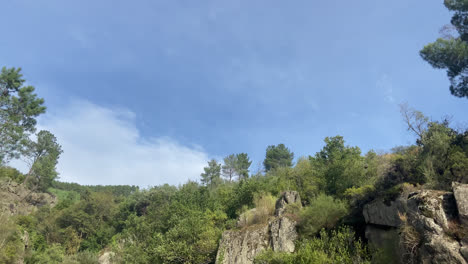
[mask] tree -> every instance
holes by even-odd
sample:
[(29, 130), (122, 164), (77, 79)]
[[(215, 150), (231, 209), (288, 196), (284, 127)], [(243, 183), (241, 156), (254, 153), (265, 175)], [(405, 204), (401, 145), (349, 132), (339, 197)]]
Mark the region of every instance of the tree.
[(236, 157), (235, 170), (240, 179), (244, 179), (248, 178), (249, 172), (249, 168), (252, 162), (252, 161), (249, 160), (248, 154), (244, 153), (239, 153), (241, 154), (237, 154)]
[(34, 92), (34, 86), (22, 86), (25, 81), (22, 77), (21, 68), (8, 68), (3, 67), (0, 74), (0, 164), (6, 163), (12, 158), (18, 158), (24, 145), (28, 140), (30, 135), (35, 132), (36, 121), (36, 117), (45, 112), (46, 108), (43, 106), (44, 100), (38, 97)]
[(208, 166), (204, 168), (204, 173), (201, 173), (201, 182), (206, 186), (211, 186), (215, 185), (219, 182), (221, 173), (221, 164), (220, 164), (214, 159), (212, 159), (212, 160), (208, 162)]
[(451, 26), (457, 31), (458, 36), (447, 35), (445, 38), (439, 38), (434, 42), (426, 45), (420, 52), (421, 57), (435, 68), (440, 69), (447, 69), (447, 75), (450, 81), (450, 90), (453, 96), (468, 98), (468, 2), (465, 0), (445, 0), (444, 3), (449, 10), (455, 12), (451, 20)]
[(294, 153), (289, 150), (284, 144), (278, 144), (277, 146), (271, 145), (267, 147), (266, 151), (266, 155), (265, 159), (263, 163), (266, 171), (280, 167), (291, 167), (292, 165), (292, 161), (294, 157)]
[(413, 132), (418, 136), (418, 140), (422, 140), (421, 139), (424, 133), (427, 129), (429, 122), (429, 118), (427, 117), (421, 112), (411, 108), (409, 108), (408, 104), (404, 103), (405, 104), (400, 104), (400, 113), (401, 113), (408, 130)]
[(37, 138), (36, 142), (32, 141), (29, 141), (23, 150), (23, 155), (27, 158), (30, 168), (23, 183), (25, 184), (33, 178), (35, 187), (45, 191), (58, 176), (58, 172), (56, 171), (56, 167), (59, 157), (62, 152), (61, 146), (57, 142), (56, 137), (48, 131), (42, 130), (37, 134)]
[(328, 195), (342, 195), (346, 189), (353, 187), (359, 187), (366, 183), (366, 177), (364, 159), (361, 155), (361, 150), (357, 147), (353, 147), (345, 146), (343, 137), (339, 136), (335, 136), (330, 138), (326, 136), (325, 141), (326, 144), (320, 152), (316, 153), (315, 157), (310, 157), (311, 163), (313, 164), (314, 170), (318, 173), (317, 180), (321, 186), (321, 189), (325, 190)]
[(237, 161), (237, 159), (236, 155), (232, 154), (224, 158), (224, 164), (222, 167), (222, 172), (223, 176), (229, 179), (229, 181), (232, 181), (232, 179), (235, 175), (235, 169)]

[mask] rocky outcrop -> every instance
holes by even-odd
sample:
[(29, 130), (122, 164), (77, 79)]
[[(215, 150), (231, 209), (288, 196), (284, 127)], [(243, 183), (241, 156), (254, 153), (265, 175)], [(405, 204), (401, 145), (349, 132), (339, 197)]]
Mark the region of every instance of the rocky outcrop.
[(0, 179), (0, 213), (8, 215), (23, 215), (30, 214), (39, 207), (46, 205), (53, 206), (57, 203), (57, 198), (54, 196), (47, 193), (40, 193), (32, 192), (20, 184), (17, 183), (8, 179)]
[[(286, 213), (289, 206), (301, 207), (301, 201), (298, 193), (293, 191), (289, 191), (283, 193), (276, 203), (275, 212), (275, 217), (272, 216), (268, 222), (263, 224), (259, 224), (242, 228), (243, 229), (225, 231), (222, 236), (216, 259), (216, 263), (223, 264), (252, 264), (255, 257), (264, 250), (269, 249), (279, 252), (293, 252), (295, 248), (294, 242), (297, 238), (296, 226), (296, 222), (288, 217)], [(238, 222), (242, 222), (242, 214)], [(255, 213), (254, 208), (249, 213)]]
[(295, 248), (295, 244), (294, 243), (297, 238), (296, 226), (296, 222), (292, 220), (287, 217), (280, 217), (270, 222), (269, 226), (270, 232), (270, 245), (273, 251), (284, 252), (294, 252)]
[(467, 251), (463, 240), (453, 233), (462, 227), (459, 222), (464, 216), (458, 212), (467, 204), (463, 192), (468, 185), (454, 184), (453, 192), (448, 192), (422, 189), (409, 192), (403, 192), (395, 201), (385, 204), (382, 200), (378, 199), (365, 206), (363, 213), (367, 224), (366, 233), (370, 245), (379, 248), (390, 245), (391, 252), (398, 252), (399, 259), (392, 259), (396, 263), (455, 263), (466, 264), (468, 260), (466, 256)]
[(460, 220), (463, 224), (468, 225), (468, 184), (453, 183), (452, 186), (458, 210)]
[(383, 199), (378, 199), (364, 206), (363, 212), (365, 219), (366, 223), (377, 225), (392, 227), (399, 227), (402, 223), (402, 222), (399, 216), (400, 212), (406, 212), (406, 199), (403, 199), (403, 197), (400, 197), (394, 201), (391, 201), (390, 204), (386, 204)]
[(300, 207), (302, 207), (301, 200), (299, 193), (295, 191), (285, 191), (277, 201), (275, 207), (275, 214), (276, 216), (280, 216), (284, 214), (288, 208), (288, 206), (294, 205)]

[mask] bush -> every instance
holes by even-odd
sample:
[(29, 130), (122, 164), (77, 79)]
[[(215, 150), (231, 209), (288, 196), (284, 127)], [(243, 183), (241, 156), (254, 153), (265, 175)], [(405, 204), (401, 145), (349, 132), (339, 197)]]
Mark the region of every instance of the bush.
[(0, 166), (0, 178), (7, 178), (12, 180), (18, 183), (20, 183), (24, 181), (24, 175), (16, 169), (11, 167), (4, 166)]
[(63, 259), (63, 264), (98, 264), (99, 262), (97, 254), (89, 251), (84, 251), (82, 252), (78, 252), (77, 254), (69, 256), (65, 256), (64, 261)]
[(345, 202), (326, 195), (322, 194), (313, 199), (309, 207), (304, 208), (301, 214), (299, 228), (302, 235), (306, 237), (312, 237), (319, 231), (323, 228), (328, 229), (335, 227), (338, 222), (347, 214), (348, 210), (347, 205)]
[(275, 211), (276, 198), (269, 194), (258, 194), (254, 196), (254, 200), (255, 208), (245, 211), (246, 207), (244, 210), (244, 213), (240, 215), (239, 224), (241, 226), (250, 226), (250, 225), (266, 223), (268, 221), (269, 217), (273, 215)]
[(360, 240), (356, 240), (354, 236), (354, 232), (350, 229), (346, 227), (342, 227), (333, 231), (329, 234), (323, 228), (320, 233), (320, 237), (302, 241), (303, 242), (298, 243), (298, 248), (296, 252), (291, 254), (266, 251), (256, 257), (254, 263), (257, 264), (318, 264), (347, 263), (351, 264), (364, 263), (370, 263), (370, 256), (367, 249)]

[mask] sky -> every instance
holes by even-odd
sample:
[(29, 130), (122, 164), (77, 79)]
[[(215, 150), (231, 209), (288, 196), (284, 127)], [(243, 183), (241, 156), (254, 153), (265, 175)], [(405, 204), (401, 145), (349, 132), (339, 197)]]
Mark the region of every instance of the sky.
[(436, 70), (420, 58), (418, 50), (440, 36), (439, 30), (450, 21), (451, 14), (443, 5), (443, 0), (366, 0), (356, 1), (334, 0), (325, 1), (227, 0), (139, 0), (131, 1), (109, 0), (92, 1), (50, 0), (0, 0), (2, 33), (0, 37), (0, 66), (21, 67), (28, 84), (35, 86), (38, 94), (46, 100), (47, 112), (39, 118), (39, 128), (49, 130), (56, 135), (64, 151), (58, 165), (61, 180), (89, 184), (129, 184), (151, 186), (167, 183), (178, 184), (197, 179), (210, 158), (220, 159), (232, 153), (247, 152), (253, 161), (250, 171), (255, 172), (261, 168), (267, 146), (283, 143), (293, 151), (296, 157), (312, 155), (323, 147), (326, 136), (342, 135), (349, 146), (359, 146), (364, 153), (370, 150), (387, 151), (396, 146), (412, 144), (415, 138), (407, 131), (401, 118), (398, 105), (405, 102), (437, 121), (448, 114), (456, 125), (465, 125), (468, 101), (450, 95), (447, 74), (442, 70)]

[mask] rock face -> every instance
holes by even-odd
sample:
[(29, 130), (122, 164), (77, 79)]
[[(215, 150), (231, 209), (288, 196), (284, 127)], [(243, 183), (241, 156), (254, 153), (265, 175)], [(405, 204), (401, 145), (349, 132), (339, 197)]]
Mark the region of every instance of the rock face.
[(399, 227), (402, 222), (399, 216), (399, 212), (406, 212), (406, 200), (401, 197), (400, 196), (397, 200), (390, 202), (390, 206), (386, 204), (383, 199), (378, 199), (364, 206), (363, 212), (365, 219), (366, 223), (377, 225), (392, 227)]
[(457, 206), (460, 219), (460, 221), (466, 225), (468, 225), (468, 184), (453, 183), (452, 186)]
[(280, 216), (284, 214), (284, 213), (287, 209), (288, 205), (297, 205), (298, 207), (302, 207), (301, 200), (301, 199), (298, 192), (294, 191), (285, 191), (277, 201), (275, 207), (275, 214), (276, 216)]
[[(275, 217), (269, 220), (268, 223), (246, 227), (240, 230), (228, 230), (223, 233), (216, 259), (216, 264), (248, 264), (253, 263), (254, 258), (262, 251), (268, 249), (279, 252), (293, 252), (295, 248), (294, 243), (297, 238), (296, 226), (296, 222), (288, 218), (285, 214), (289, 205), (301, 206), (301, 202), (299, 194), (293, 191), (289, 191), (283, 193), (276, 203)], [(243, 219), (241, 215), (240, 221)]]
[(23, 186), (13, 181), (6, 179), (0, 179), (0, 213), (11, 215), (24, 215), (29, 214), (35, 210), (39, 207), (46, 205), (54, 206), (57, 202), (56, 197), (51, 195), (47, 193), (41, 193), (31, 192)]
[(297, 238), (296, 225), (295, 221), (291, 220), (286, 217), (280, 217), (269, 223), (270, 229), (270, 244), (271, 248), (275, 251), (284, 252), (294, 252), (295, 248), (295, 244), (294, 243)]
[(397, 253), (399, 259), (393, 259), (394, 263), (453, 263), (468, 264), (467, 251), (463, 240), (459, 241), (453, 234), (458, 228), (464, 228), (458, 222), (463, 220), (463, 214), (458, 213), (468, 201), (464, 191), (468, 190), (468, 185), (460, 184), (454, 184), (453, 193), (449, 192), (429, 190), (419, 190), (412, 192), (403, 192), (399, 198), (387, 205), (381, 200), (376, 200), (365, 206), (363, 213), (367, 224), (366, 235), (371, 246), (379, 248), (390, 246), (390, 250)]

